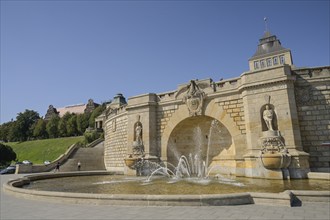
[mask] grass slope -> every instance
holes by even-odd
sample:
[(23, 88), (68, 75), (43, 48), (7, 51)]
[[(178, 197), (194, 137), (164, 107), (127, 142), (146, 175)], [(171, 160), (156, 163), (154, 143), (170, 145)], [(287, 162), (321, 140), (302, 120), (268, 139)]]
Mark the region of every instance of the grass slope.
[(50, 139), (30, 141), (23, 142), (19, 142), (5, 143), (12, 147), (17, 156), (18, 161), (28, 160), (36, 164), (42, 164), (46, 160), (52, 161), (58, 158), (62, 154), (73, 144), (84, 140), (84, 136), (72, 137), (62, 138)]

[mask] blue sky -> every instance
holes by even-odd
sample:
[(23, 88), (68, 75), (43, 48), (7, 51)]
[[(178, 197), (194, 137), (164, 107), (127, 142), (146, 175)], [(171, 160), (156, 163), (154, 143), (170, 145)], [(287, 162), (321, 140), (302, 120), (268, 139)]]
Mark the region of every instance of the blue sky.
[(268, 17), (268, 25), (270, 32), (277, 35), (284, 47), (291, 49), (294, 63), (297, 67), (329, 66), (329, 0), (295, 1), (210, 1), (204, 0), (198, 1), (86, 1), (1, 1), (1, 101), (0, 124), (15, 119), (18, 113), (28, 109), (37, 111), (43, 117), (51, 103), (56, 107), (62, 107), (73, 104), (86, 103), (90, 97), (99, 103), (112, 99), (115, 94), (122, 93), (127, 98), (140, 94), (165, 92), (177, 89), (178, 85), (188, 82), (192, 79), (202, 79), (211, 78), (216, 81), (222, 78), (227, 79), (240, 76), (243, 72), (248, 71), (248, 59), (255, 53), (259, 39), (265, 31), (264, 17)]

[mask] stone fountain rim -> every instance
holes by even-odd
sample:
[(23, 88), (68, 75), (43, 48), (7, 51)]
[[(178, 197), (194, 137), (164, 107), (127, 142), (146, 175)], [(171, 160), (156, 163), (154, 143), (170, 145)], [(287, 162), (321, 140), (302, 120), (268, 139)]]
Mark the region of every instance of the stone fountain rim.
[(63, 202), (79, 204), (110, 205), (150, 206), (210, 206), (233, 205), (255, 204), (268, 205), (279, 205), (292, 206), (294, 199), (298, 198), (306, 201), (321, 202), (325, 202), (329, 201), (330, 195), (330, 191), (320, 191), (288, 190), (278, 193), (259, 193), (249, 192), (243, 193), (221, 194), (186, 195), (155, 195), (133, 194), (102, 194), (80, 193), (45, 191), (34, 190), (21, 188), (20, 187), (27, 184), (31, 181), (52, 178), (95, 175), (110, 175), (121, 174), (123, 173), (104, 171), (81, 171), (79, 172), (43, 173), (28, 175), (17, 179), (11, 180), (4, 184), (4, 191), (11, 194), (24, 198), (41, 200), (59, 202)]

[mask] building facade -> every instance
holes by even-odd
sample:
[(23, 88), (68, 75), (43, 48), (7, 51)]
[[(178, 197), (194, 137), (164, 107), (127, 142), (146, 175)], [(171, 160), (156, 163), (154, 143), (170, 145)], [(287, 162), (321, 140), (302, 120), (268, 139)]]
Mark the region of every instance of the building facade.
[(93, 110), (99, 106), (99, 104), (94, 102), (93, 99), (89, 99), (87, 104), (79, 104), (56, 108), (52, 105), (49, 105), (49, 107), (45, 115), (45, 120), (50, 120), (50, 119), (53, 115), (57, 115), (60, 117), (61, 117), (67, 113), (67, 112), (77, 114), (89, 113), (93, 112)]
[(191, 163), (195, 159), (207, 166), (209, 174), (222, 173), (250, 177), (279, 179), (294, 178), (306, 178), (309, 171), (329, 171), (330, 159), (329, 150), (330, 132), (330, 67), (300, 68), (293, 66), (291, 51), (283, 47), (275, 35), (266, 32), (260, 40), (256, 53), (249, 60), (249, 71), (245, 72), (236, 78), (218, 81), (210, 79), (200, 80), (193, 80), (178, 86), (176, 90), (157, 94), (152, 93), (131, 97), (124, 101), (118, 101), (116, 105), (108, 106), (106, 110), (96, 121), (101, 122), (105, 133), (105, 149), (104, 160), (107, 170), (121, 172), (132, 175), (136, 175), (136, 167), (130, 165), (126, 162), (130, 160), (137, 161), (141, 160), (176, 165), (181, 155), (191, 159)]

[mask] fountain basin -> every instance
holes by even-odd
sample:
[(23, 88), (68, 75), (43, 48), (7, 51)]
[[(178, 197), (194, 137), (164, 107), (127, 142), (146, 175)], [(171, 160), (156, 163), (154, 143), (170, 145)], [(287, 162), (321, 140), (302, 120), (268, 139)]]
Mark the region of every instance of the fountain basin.
[(130, 168), (133, 168), (135, 166), (137, 159), (138, 158), (135, 158), (131, 157), (133, 158), (127, 157), (129, 158), (125, 158), (124, 161), (126, 166)]
[(301, 198), (306, 201), (325, 202), (329, 200), (329, 191), (323, 191), (285, 190), (284, 192), (276, 193), (266, 193), (250, 192), (226, 194), (215, 194), (185, 195), (176, 194), (174, 195), (160, 195), (138, 194), (118, 194), (88, 193), (65, 192), (38, 190), (22, 188), (23, 186), (28, 185), (32, 182), (47, 179), (67, 177), (89, 176), (106, 175), (113, 175), (114, 173), (103, 171), (87, 172), (50, 173), (24, 176), (26, 177), (10, 181), (4, 185), (4, 191), (7, 193), (14, 194), (21, 197), (32, 199), (60, 202), (76, 203), (82, 204), (123, 205), (146, 206), (209, 206), (232, 205), (255, 204), (262, 204), (291, 206), (295, 200), (300, 199), (299, 195), (303, 195)]
[(265, 168), (270, 169), (276, 169), (287, 168), (289, 165), (291, 161), (291, 156), (281, 153), (263, 153), (265, 154), (261, 154), (261, 159), (263, 164)]

